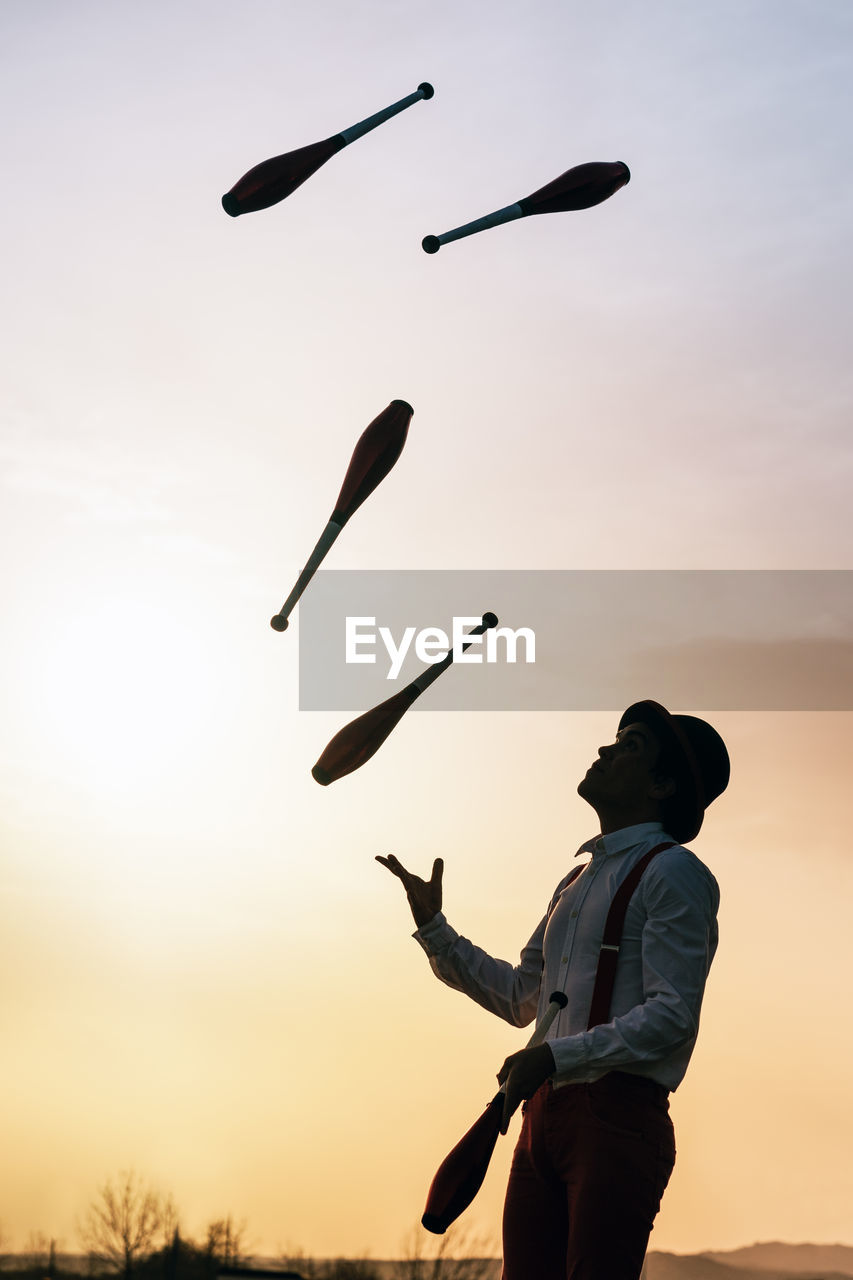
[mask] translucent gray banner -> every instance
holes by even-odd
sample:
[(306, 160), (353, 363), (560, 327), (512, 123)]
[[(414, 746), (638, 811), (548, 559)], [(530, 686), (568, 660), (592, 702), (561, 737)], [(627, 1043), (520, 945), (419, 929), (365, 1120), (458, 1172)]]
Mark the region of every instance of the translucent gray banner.
[(500, 629), (453, 663), (417, 701), (416, 709), (474, 711), (618, 711), (640, 698), (651, 698), (679, 710), (853, 710), (853, 571), (319, 571), (300, 604), (299, 708), (307, 710), (364, 711), (398, 692), (445, 652), (441, 631), (451, 643), (454, 622), (467, 632), (487, 610), (498, 615)]

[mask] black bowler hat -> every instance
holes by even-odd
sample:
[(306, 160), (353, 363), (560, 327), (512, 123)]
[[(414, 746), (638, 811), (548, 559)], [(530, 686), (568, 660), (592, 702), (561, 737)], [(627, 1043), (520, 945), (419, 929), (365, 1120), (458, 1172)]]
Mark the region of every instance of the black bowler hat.
[(646, 700), (631, 705), (620, 718), (619, 730), (633, 723), (643, 723), (649, 726), (661, 741), (661, 750), (673, 763), (676, 793), (664, 802), (664, 818), (667, 831), (682, 844), (693, 839), (701, 828), (705, 810), (727, 787), (730, 775), (730, 761), (724, 742), (715, 729), (704, 720), (688, 715), (671, 714), (657, 702)]

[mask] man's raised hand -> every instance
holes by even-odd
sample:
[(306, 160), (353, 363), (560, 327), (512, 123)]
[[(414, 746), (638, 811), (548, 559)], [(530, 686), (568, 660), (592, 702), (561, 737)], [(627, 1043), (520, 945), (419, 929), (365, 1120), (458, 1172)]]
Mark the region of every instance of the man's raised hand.
[(442, 909), (442, 890), (443, 860), (439, 858), (435, 859), (430, 880), (426, 881), (406, 870), (392, 853), (385, 857), (377, 855), (376, 860), (390, 870), (403, 884), (416, 925), (420, 928), (431, 920)]

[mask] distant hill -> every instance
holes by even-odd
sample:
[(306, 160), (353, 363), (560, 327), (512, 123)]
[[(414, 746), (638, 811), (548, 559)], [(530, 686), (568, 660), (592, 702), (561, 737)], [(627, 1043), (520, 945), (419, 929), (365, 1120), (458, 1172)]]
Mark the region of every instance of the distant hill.
[(842, 1245), (791, 1244), (776, 1242), (760, 1243), (730, 1251), (709, 1251), (697, 1256), (722, 1263), (730, 1267), (763, 1270), (765, 1280), (767, 1271), (777, 1271), (785, 1275), (793, 1273), (811, 1273), (822, 1278), (824, 1274), (833, 1272), (842, 1276), (853, 1276), (853, 1247)]
[[(776, 1266), (750, 1266), (740, 1263), (733, 1265), (717, 1260), (729, 1254), (678, 1255), (652, 1251), (647, 1257), (644, 1280), (847, 1280), (852, 1273), (834, 1270), (805, 1268), (796, 1270), (789, 1266), (783, 1268)], [(751, 1249), (733, 1251), (738, 1254), (750, 1255)]]
[(768, 1280), (766, 1272), (759, 1273), (729, 1266), (716, 1261), (712, 1258), (695, 1255), (679, 1255), (662, 1252), (652, 1252), (647, 1256), (644, 1273), (644, 1280), (748, 1280)]

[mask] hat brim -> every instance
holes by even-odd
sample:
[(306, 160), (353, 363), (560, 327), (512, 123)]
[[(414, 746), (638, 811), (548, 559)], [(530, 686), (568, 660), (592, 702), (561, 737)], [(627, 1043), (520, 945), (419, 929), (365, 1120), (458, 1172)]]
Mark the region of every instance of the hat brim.
[(667, 803), (667, 830), (682, 844), (696, 837), (702, 825), (705, 808), (705, 799), (701, 773), (693, 750), (686, 736), (673, 716), (660, 704), (652, 700), (644, 700), (631, 705), (624, 713), (619, 722), (619, 730), (632, 723), (643, 723), (649, 726), (661, 742), (662, 749), (672, 755), (673, 750), (682, 767), (676, 771), (676, 793)]

